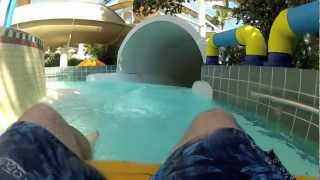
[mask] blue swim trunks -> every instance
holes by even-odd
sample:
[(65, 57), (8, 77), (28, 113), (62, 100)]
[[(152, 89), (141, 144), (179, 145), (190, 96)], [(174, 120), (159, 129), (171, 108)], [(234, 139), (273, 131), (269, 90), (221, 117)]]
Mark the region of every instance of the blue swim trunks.
[(262, 150), (256, 145), (251, 137), (241, 130), (230, 128), (224, 128), (206, 137), (196, 141), (188, 143), (177, 149), (166, 161), (161, 167), (158, 173), (153, 178), (153, 180), (250, 180), (290, 180), (295, 179), (283, 166), (273, 151), (266, 152)]
[[(244, 179), (261, 180), (270, 180), (268, 179), (281, 180), (294, 179), (282, 165), (276, 156), (272, 151), (268, 152), (262, 151), (247, 134), (240, 130), (232, 129), (222, 129), (215, 133), (205, 138), (184, 145), (176, 150), (161, 167), (159, 171), (152, 179), (155, 180), (216, 180), (240, 180)], [(47, 130), (35, 124), (27, 122), (17, 122), (6, 131), (0, 138), (0, 180), (100, 180), (105, 179), (95, 169), (89, 166), (81, 160), (63, 144)]]
[(95, 169), (87, 165), (83, 162), (71, 151), (47, 130), (39, 126), (29, 122), (21, 122), (14, 123), (0, 138), (0, 180), (100, 180), (104, 179)]

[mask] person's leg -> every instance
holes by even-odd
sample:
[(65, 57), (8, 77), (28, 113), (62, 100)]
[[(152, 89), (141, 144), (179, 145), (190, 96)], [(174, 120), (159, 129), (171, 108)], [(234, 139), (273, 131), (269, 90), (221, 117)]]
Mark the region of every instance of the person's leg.
[(240, 128), (234, 120), (231, 114), (227, 113), (222, 110), (211, 110), (200, 114), (193, 122), (191, 126), (175, 149), (162, 165), (159, 170), (152, 178), (152, 180), (173, 180), (216, 179), (222, 180), (237, 179), (291, 179), (292, 177), (288, 171), (283, 167), (281, 163), (273, 152), (265, 152), (256, 145), (253, 139)]
[(222, 128), (230, 128), (241, 129), (235, 121), (232, 115), (220, 109), (213, 109), (215, 110), (210, 110), (199, 114), (193, 121), (190, 127), (186, 132), (182, 139), (177, 145), (175, 149), (176, 149), (187, 143), (207, 136)]
[(40, 126), (46, 129), (50, 132), (57, 138), (69, 149), (77, 155), (80, 159), (86, 160), (91, 158), (91, 151), (90, 144), (86, 138), (77, 130), (71, 126), (67, 124), (61, 116), (52, 108), (45, 104), (36, 104), (25, 112), (19, 119), (19, 121), (31, 122)]
[(0, 137), (0, 179), (84, 179), (101, 180), (105, 178), (93, 167), (92, 167), (84, 161), (90, 158), (91, 154), (91, 150), (88, 140), (78, 131), (74, 128), (68, 125), (58, 113), (47, 105), (43, 104), (38, 104), (27, 110), (18, 120), (18, 121), (8, 128)]

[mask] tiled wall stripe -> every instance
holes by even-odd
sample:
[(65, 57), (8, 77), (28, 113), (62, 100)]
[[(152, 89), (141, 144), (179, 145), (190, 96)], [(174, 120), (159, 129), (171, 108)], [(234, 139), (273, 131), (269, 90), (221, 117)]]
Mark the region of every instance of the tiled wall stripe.
[(246, 66), (202, 66), (202, 79), (208, 82), (213, 87), (213, 96), (214, 100), (219, 101), (242, 110), (250, 113), (257, 117), (261, 117), (269, 121), (271, 120), (276, 123), (279, 123), (291, 132), (291, 133), (310, 140), (318, 142), (319, 138), (319, 114), (314, 113), (295, 107), (281, 103), (272, 101), (268, 99), (250, 96), (252, 92), (255, 92), (293, 101), (318, 109), (319, 109), (319, 72), (315, 70), (309, 70), (289, 68), (266, 67)]
[(107, 65), (109, 66), (101, 67), (67, 67), (63, 68), (57, 67), (49, 67), (45, 68), (45, 76), (47, 80), (69, 81), (85, 81), (87, 76), (90, 74), (103, 73), (112, 73), (116, 72), (116, 65)]
[(0, 26), (0, 43), (8, 43), (26, 46), (42, 49), (44, 48), (43, 41), (40, 39), (34, 36), (29, 34), (15, 29), (9, 28), (1, 28)]
[[(227, 80), (240, 82), (249, 83), (259, 86), (259, 88), (269, 88), (275, 90), (282, 91), (282, 93), (288, 92), (289, 93), (294, 93), (298, 94), (302, 96), (307, 96), (311, 98), (318, 98), (320, 97), (312, 94), (308, 94), (300, 91), (301, 92), (297, 91), (283, 88), (274, 87), (259, 83), (260, 82), (253, 82), (242, 80), (233, 79), (225, 78), (218, 78), (222, 80)], [(284, 94), (283, 95), (284, 97)]]
[(38, 48), (33, 48), (30, 46), (23, 46), (15, 44), (9, 43), (0, 43), (0, 97), (0, 131), (5, 129), (11, 124), (16, 121), (19, 116), (28, 108), (35, 103), (44, 96), (46, 91), (45, 87), (44, 72), (43, 61), (44, 63), (44, 53), (42, 49)]

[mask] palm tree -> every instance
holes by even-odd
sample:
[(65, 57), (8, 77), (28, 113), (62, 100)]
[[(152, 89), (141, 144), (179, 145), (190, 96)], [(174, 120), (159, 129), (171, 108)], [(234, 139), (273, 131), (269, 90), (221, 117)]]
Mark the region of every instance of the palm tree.
[(216, 11), (216, 15), (211, 18), (210, 21), (213, 24), (221, 27), (221, 30), (223, 30), (225, 25), (225, 21), (231, 18), (232, 16), (232, 15), (231, 11), (224, 9), (217, 9)]

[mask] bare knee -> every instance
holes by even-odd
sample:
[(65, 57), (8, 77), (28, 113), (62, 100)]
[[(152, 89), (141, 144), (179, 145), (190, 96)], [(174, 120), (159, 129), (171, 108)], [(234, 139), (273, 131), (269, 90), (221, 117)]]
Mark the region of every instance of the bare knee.
[(27, 110), (30, 111), (34, 111), (40, 109), (50, 111), (54, 111), (53, 108), (52, 108), (48, 105), (44, 103), (39, 103), (34, 105), (29, 109)]
[(26, 111), (19, 119), (21, 121), (25, 121), (33, 123), (38, 125), (46, 129), (53, 135), (57, 138), (72, 151), (76, 154), (82, 159), (89, 158), (90, 151), (88, 150), (90, 147), (86, 141), (86, 140), (81, 134), (81, 133), (70, 127), (67, 122), (65, 122), (61, 115), (52, 108), (45, 104), (36, 104)]
[(233, 119), (233, 116), (229, 113), (222, 109), (212, 109), (207, 111), (206, 111), (199, 114), (200, 117), (210, 117), (212, 119), (216, 117), (224, 117), (229, 119)]
[(230, 113), (228, 113), (221, 109), (214, 109), (199, 114), (192, 123), (191, 128), (187, 131), (182, 140), (176, 147), (177, 148), (186, 143), (200, 138), (205, 137), (215, 132), (220, 129), (225, 128), (239, 128), (233, 117)]
[(223, 128), (239, 128), (239, 127), (231, 114), (221, 109), (214, 109), (199, 114), (197, 118), (193, 121), (192, 126), (192, 128), (199, 129), (199, 131), (203, 131), (206, 130), (209, 132), (215, 131), (215, 130)]
[(30, 109), (29, 109), (23, 113), (23, 114), (19, 119), (19, 120), (36, 122), (40, 121), (44, 121), (47, 119), (49, 119), (54, 121), (58, 119), (62, 119), (62, 118), (54, 109), (47, 105), (42, 103), (41, 103), (33, 105)]

